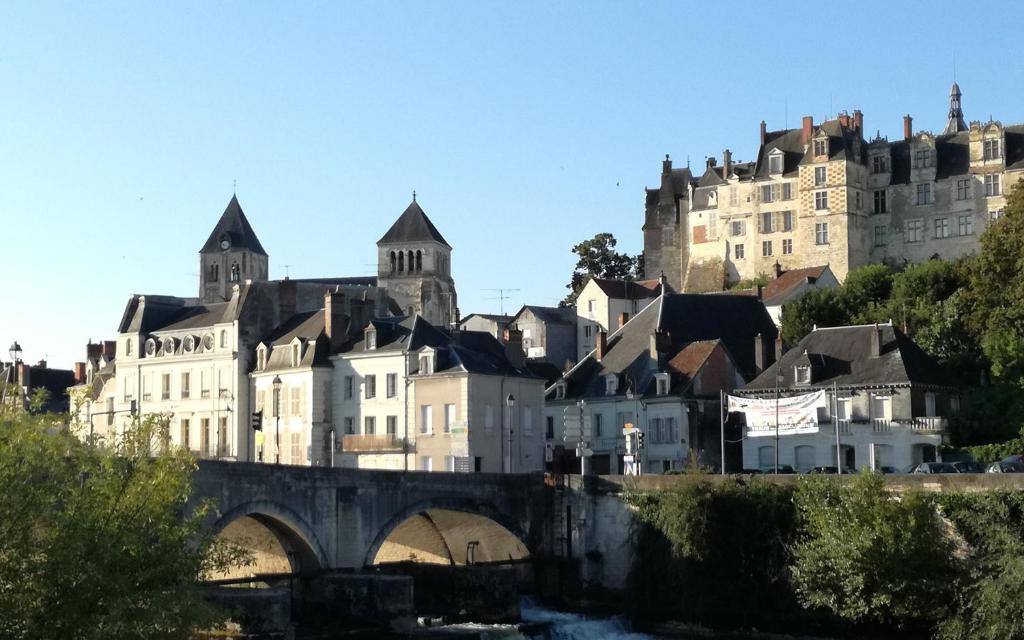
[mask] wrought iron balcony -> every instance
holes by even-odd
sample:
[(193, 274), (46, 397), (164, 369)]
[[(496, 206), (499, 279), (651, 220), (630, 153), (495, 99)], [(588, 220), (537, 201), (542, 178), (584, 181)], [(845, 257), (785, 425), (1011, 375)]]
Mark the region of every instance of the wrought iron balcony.
[(394, 451), (403, 451), (405, 442), (403, 438), (401, 438), (394, 434), (368, 435), (357, 435), (344, 435), (342, 438), (342, 445), (341, 450), (344, 452), (371, 452)]

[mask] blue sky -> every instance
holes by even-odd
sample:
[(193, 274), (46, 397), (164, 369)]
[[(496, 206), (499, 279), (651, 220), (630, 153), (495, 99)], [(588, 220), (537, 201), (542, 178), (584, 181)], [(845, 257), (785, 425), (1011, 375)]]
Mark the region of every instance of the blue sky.
[(233, 180), (241, 203), (270, 255), (272, 277), (299, 277), (373, 274), (376, 241), (408, 204), (412, 191), (454, 249), (453, 265), (462, 313), (499, 311), (494, 288), (518, 289), (504, 307), (558, 303), (573, 266), (572, 245), (601, 231), (612, 232), (629, 254), (642, 250), (643, 187), (656, 185), (664, 153), (696, 167), (728, 146), (739, 161), (753, 158), (761, 118), (773, 129), (859, 107), (868, 131), (899, 137), (903, 113), (914, 115), (916, 129), (942, 129), (955, 60), (967, 118), (1024, 122), (1024, 66), (1016, 62), (1022, 9), (1018, 3), (799, 3), (565, 2), (275, 3), (253, 2), (193, 2), (53, 3), (33, 1), (0, 3), (0, 223), (5, 279), (0, 315), (0, 347), (17, 338), (31, 362), (45, 356), (58, 367), (83, 357), (86, 340), (113, 336), (128, 296), (134, 293), (197, 295), (198, 251), (231, 196)]

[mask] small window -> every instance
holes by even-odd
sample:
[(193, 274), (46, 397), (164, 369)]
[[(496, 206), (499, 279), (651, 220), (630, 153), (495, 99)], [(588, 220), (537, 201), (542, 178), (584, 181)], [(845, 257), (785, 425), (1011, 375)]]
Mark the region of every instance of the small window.
[(170, 393), (171, 377), (169, 373), (163, 373), (161, 379), (162, 384), (161, 387), (161, 398), (165, 400), (170, 399)]
[(994, 221), (999, 219), (1003, 216), (1003, 212), (1002, 208), (997, 210), (990, 211), (990, 220)]
[(949, 218), (944, 217), (934, 219), (934, 230), (936, 238), (948, 238), (950, 234), (949, 225)]
[(964, 215), (958, 217), (958, 234), (961, 236), (968, 236), (974, 234), (973, 225), (973, 218), (969, 215)]
[(930, 166), (931, 151), (927, 149), (923, 149), (915, 151), (915, 168), (926, 168)]
[(367, 399), (371, 399), (376, 397), (376, 375), (366, 375), (364, 382), (364, 397)]
[(814, 142), (814, 156), (821, 156), (828, 154), (828, 139), (815, 139)]
[(221, 330), (220, 335), (220, 348), (227, 348), (227, 330)]
[(186, 399), (190, 398), (190, 372), (182, 372), (181, 377), (181, 398)]
[(266, 365), (266, 349), (261, 347), (257, 351), (257, 370), (261, 370), (265, 369)]
[(917, 204), (921, 205), (931, 204), (931, 183), (921, 183), (916, 186)]
[(656, 377), (656, 394), (660, 396), (667, 395), (669, 391), (669, 376), (666, 374), (658, 374)]
[(355, 417), (347, 416), (343, 418), (343, 424), (344, 434), (349, 435), (355, 435), (354, 418)]
[(587, 308), (588, 312), (593, 312), (595, 309), (595, 300), (592, 299), (587, 301)]
[(784, 255), (791, 255), (793, 252), (793, 239), (784, 239), (782, 242), (782, 251)]
[(293, 344), (292, 347), (292, 359), (291, 357), (293, 367), (298, 367), (300, 360), (300, 353), (301, 349), (299, 344)]
[(131, 356), (132, 354), (132, 341), (133, 340), (129, 339), (126, 342), (125, 351), (127, 356)]
[(365, 416), (364, 419), (364, 435), (376, 435), (376, 428), (375, 417), (371, 416)]
[(773, 202), (774, 198), (773, 199), (774, 192), (771, 185), (764, 185), (761, 189), (762, 202), (767, 203)]
[(876, 155), (872, 157), (872, 173), (884, 173), (888, 171), (888, 160), (886, 156), (882, 155)]
[(736, 260), (740, 260), (744, 259), (744, 244), (735, 244), (734, 247), (734, 255)]
[(554, 440), (554, 416), (547, 416), (545, 422), (546, 423), (545, 430), (545, 438), (549, 440)]
[(817, 245), (824, 245), (829, 244), (828, 223), (821, 222), (823, 223), (816, 223), (815, 228), (815, 237)]
[(444, 404), (444, 433), (450, 433), (456, 422), (456, 404)]
[(397, 374), (393, 373), (387, 374), (386, 383), (387, 386), (386, 390), (386, 394), (387, 398), (394, 398), (397, 394)]
[(815, 186), (822, 186), (826, 184), (827, 178), (826, 167), (822, 166), (820, 167), (815, 167), (814, 172), (814, 182)]
[(956, 200), (967, 200), (970, 194), (970, 178), (963, 179), (958, 179), (956, 183)]
[(983, 152), (984, 160), (993, 160), (1001, 158), (1000, 147), (1000, 139), (987, 139), (983, 141)]
[(774, 230), (774, 220), (772, 212), (762, 212), (761, 217), (761, 233), (772, 233)]
[(921, 242), (923, 241), (924, 223), (922, 219), (906, 220), (905, 227), (905, 242), (910, 243)]
[(815, 194), (815, 209), (820, 211), (828, 209), (828, 191), (816, 191)]
[(998, 196), (1001, 192), (1000, 174), (989, 174), (984, 176), (985, 193), (986, 197)]
[(887, 243), (887, 225), (876, 225), (874, 228), (874, 247), (884, 247)]
[(345, 376), (344, 381), (344, 399), (353, 399), (353, 394), (354, 380), (353, 376)]
[(809, 384), (811, 381), (811, 370), (809, 366), (798, 366), (794, 368), (794, 373), (795, 379), (798, 384)]
[(772, 241), (762, 241), (762, 254), (765, 258), (773, 255)]
[(793, 198), (792, 189), (792, 184), (788, 182), (782, 184), (782, 200), (790, 200)]
[(421, 355), (419, 359), (419, 373), (422, 375), (429, 375), (433, 373), (433, 355), (425, 354), (427, 355)]
[(745, 226), (743, 221), (732, 221), (730, 224), (730, 231), (732, 236), (740, 236), (745, 235)]
[(387, 435), (392, 436), (397, 436), (397, 425), (398, 417), (394, 415), (386, 416), (386, 429)]
[(792, 210), (782, 211), (782, 231), (787, 232), (792, 231), (794, 227), (794, 214)]
[(433, 432), (432, 427), (432, 409), (431, 405), (421, 405), (420, 410), (420, 434), (430, 434)]
[(876, 190), (873, 194), (873, 199), (874, 203), (873, 210), (874, 214), (882, 214), (887, 212), (887, 192), (884, 190)]
[(606, 377), (606, 395), (615, 395), (617, 391), (618, 383), (618, 379), (616, 375), (610, 375)]
[(567, 386), (565, 382), (558, 382), (555, 386), (555, 399), (560, 400), (564, 399), (566, 395), (566, 390)]
[(377, 343), (377, 332), (374, 330), (367, 330), (366, 334), (365, 349), (368, 350), (372, 350), (376, 349)]
[(777, 174), (782, 173), (783, 169), (783, 156), (780, 154), (774, 154), (769, 157), (769, 172), (772, 174)]
[(603, 414), (597, 413), (592, 414), (592, 438), (599, 438), (603, 437)]

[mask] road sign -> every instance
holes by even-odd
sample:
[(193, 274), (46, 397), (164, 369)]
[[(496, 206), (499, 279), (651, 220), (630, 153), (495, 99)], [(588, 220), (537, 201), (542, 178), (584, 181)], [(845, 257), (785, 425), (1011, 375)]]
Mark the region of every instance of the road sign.
[(623, 461), (629, 463), (633, 463), (634, 461), (634, 456), (630, 454), (628, 454), (623, 456)]

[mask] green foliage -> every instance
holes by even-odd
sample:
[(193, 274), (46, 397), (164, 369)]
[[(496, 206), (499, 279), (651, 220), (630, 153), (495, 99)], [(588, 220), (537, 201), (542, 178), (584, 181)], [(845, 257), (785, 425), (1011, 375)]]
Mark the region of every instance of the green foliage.
[(847, 308), (839, 291), (828, 289), (814, 289), (804, 295), (782, 305), (782, 338), (785, 344), (793, 346), (812, 330), (814, 326), (825, 327), (841, 326), (849, 323), (850, 319)]
[(833, 479), (817, 478), (802, 479), (795, 495), (803, 534), (794, 549), (793, 584), (801, 602), (807, 607), (824, 608), (847, 620), (917, 627), (930, 625), (943, 616), (951, 596), (951, 580), (956, 571), (951, 555), (951, 544), (930, 500), (918, 492), (905, 492), (898, 501), (887, 493), (881, 475), (861, 473), (849, 483), (837, 483)]
[(642, 271), (643, 263), (643, 255), (633, 256), (615, 251), (617, 241), (611, 233), (599, 233), (592, 238), (579, 243), (570, 250), (579, 257), (569, 284), (570, 294), (561, 302), (561, 306), (573, 306), (578, 295), (590, 278), (627, 279), (636, 279)]
[(979, 462), (986, 463), (1002, 459), (1011, 455), (1015, 455), (1024, 454), (1024, 428), (1022, 428), (1016, 437), (1000, 442), (962, 447), (961, 451), (968, 453), (973, 459)]
[(789, 548), (796, 534), (791, 488), (766, 482), (754, 482), (746, 486), (736, 481), (717, 482), (691, 475), (692, 481), (672, 490), (628, 495), (627, 500), (635, 509), (638, 523), (636, 553), (629, 579), (631, 601), (638, 615), (670, 615), (727, 626), (756, 624), (800, 614), (787, 584)]
[(729, 287), (730, 290), (742, 290), (765, 286), (771, 280), (766, 273), (762, 273), (751, 279), (743, 279), (736, 282), (736, 283)]
[(1024, 556), (1024, 491), (966, 494), (945, 494), (937, 498), (943, 511), (963, 538), (969, 551), (968, 570), (957, 582), (956, 611), (940, 625), (939, 637), (945, 640), (1024, 640)]
[(890, 268), (881, 264), (871, 264), (849, 271), (842, 287), (843, 297), (843, 303), (851, 313), (860, 314), (869, 314), (872, 310), (883, 306), (891, 296), (894, 276)]
[(207, 507), (185, 514), (195, 462), (189, 453), (177, 450), (151, 455), (168, 425), (154, 418), (133, 424), (119, 441), (105, 450), (80, 441), (52, 416), (36, 416), (25, 412), (0, 409), (0, 540), (0, 637), (29, 640), (66, 639), (186, 639), (195, 629), (213, 627), (222, 617), (203, 599), (200, 575), (246, 562), (240, 550), (222, 544), (201, 526)]

